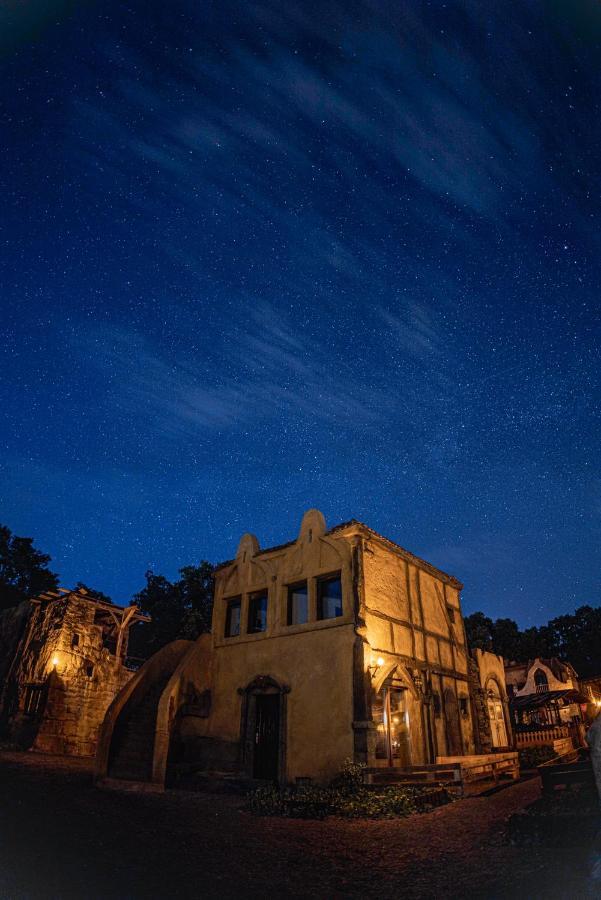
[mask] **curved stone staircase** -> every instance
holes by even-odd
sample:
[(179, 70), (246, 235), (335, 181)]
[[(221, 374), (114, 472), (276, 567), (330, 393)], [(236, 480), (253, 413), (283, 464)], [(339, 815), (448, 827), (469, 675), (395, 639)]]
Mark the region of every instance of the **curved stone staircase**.
[(114, 727), (109, 756), (108, 769), (108, 778), (141, 782), (152, 781), (154, 747), (158, 707), (161, 696), (172, 674), (169, 670), (150, 684), (148, 689), (138, 702), (133, 698), (126, 704)]
[(136, 789), (163, 790), (172, 728), (178, 712), (185, 700), (187, 686), (191, 684), (206, 687), (209, 682), (210, 635), (203, 635), (195, 641), (177, 640), (165, 646), (149, 659), (119, 693), (107, 711), (101, 727), (96, 758), (96, 783), (106, 786), (125, 787), (129, 784)]

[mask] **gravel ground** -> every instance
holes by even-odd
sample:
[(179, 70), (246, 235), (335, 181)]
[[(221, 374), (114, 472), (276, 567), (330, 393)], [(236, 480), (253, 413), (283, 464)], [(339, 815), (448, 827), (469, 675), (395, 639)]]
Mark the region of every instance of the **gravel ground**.
[(488, 797), (468, 798), (422, 815), (391, 821), (309, 821), (254, 818), (240, 810), (241, 797), (171, 790), (162, 795), (99, 791), (92, 785), (88, 762), (4, 752), (0, 754), (0, 898), (25, 898), (104, 898), (204, 898), (217, 897), (408, 898), (572, 898), (586, 896), (583, 874), (586, 870), (587, 850), (521, 849), (508, 843), (503, 826), (508, 817), (539, 798), (538, 780), (519, 783)]

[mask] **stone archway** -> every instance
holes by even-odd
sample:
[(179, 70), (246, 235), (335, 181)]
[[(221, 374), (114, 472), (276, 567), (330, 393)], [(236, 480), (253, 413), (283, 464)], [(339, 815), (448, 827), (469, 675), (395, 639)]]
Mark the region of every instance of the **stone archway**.
[(493, 748), (506, 747), (509, 745), (507, 725), (503, 697), (500, 686), (496, 678), (492, 677), (488, 681), (486, 687), (486, 696), (492, 744)]
[(288, 686), (267, 675), (256, 676), (245, 688), (237, 689), (242, 697), (240, 734), (241, 738), (240, 752), (242, 768), (250, 777), (265, 780), (281, 782), (286, 781), (287, 696), (290, 690)]

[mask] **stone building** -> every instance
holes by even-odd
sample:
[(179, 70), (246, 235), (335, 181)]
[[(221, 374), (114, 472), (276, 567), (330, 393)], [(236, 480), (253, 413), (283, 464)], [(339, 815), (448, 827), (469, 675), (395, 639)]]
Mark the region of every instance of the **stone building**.
[(513, 746), (513, 739), (508, 697), (506, 689), (504, 662), (503, 658), (493, 653), (476, 649), (471, 651), (470, 666), (471, 683), (470, 690), (475, 727), (477, 753), (486, 753), (508, 749)]
[(122, 608), (108, 602), (98, 600), (82, 589), (50, 591), (3, 613), (0, 622), (0, 647), (3, 663), (3, 686), (0, 693), (0, 727), (4, 736), (22, 747), (48, 752), (77, 755), (95, 755), (99, 727), (112, 700), (134, 673), (125, 665), (129, 629), (134, 622), (148, 619), (134, 606)]
[[(465, 633), (460, 603), (461, 582), (355, 520), (328, 529), (319, 510), (305, 513), (297, 539), (289, 543), (262, 550), (253, 534), (243, 535), (235, 558), (217, 568), (212, 633), (194, 642), (177, 641), (158, 652), (125, 688), (107, 712), (97, 755), (97, 778), (163, 782), (168, 761), (185, 760), (207, 770), (243, 772), (252, 777), (288, 782), (308, 778), (325, 781), (350, 757), (373, 768), (429, 765), (443, 758), (473, 754), (476, 750)], [(505, 696), (501, 665), (498, 684), (499, 696)]]

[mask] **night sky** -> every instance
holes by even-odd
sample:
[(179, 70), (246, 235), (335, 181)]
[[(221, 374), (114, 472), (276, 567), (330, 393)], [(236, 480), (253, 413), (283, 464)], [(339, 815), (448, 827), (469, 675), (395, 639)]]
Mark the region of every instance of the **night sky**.
[(236, 2), (38, 3), (4, 5), (0, 97), (2, 108), (1, 357), (0, 442), (2, 469), (0, 520), (50, 553), (66, 587), (81, 579), (126, 604), (150, 567), (170, 577), (184, 564), (230, 558), (243, 531), (254, 531), (263, 547), (295, 537), (305, 509), (320, 507), (330, 525), (355, 517), (465, 582), (464, 607), (534, 625), (587, 602), (599, 606), (601, 525), (600, 423), (601, 3), (585, 0), (356, 3)]

